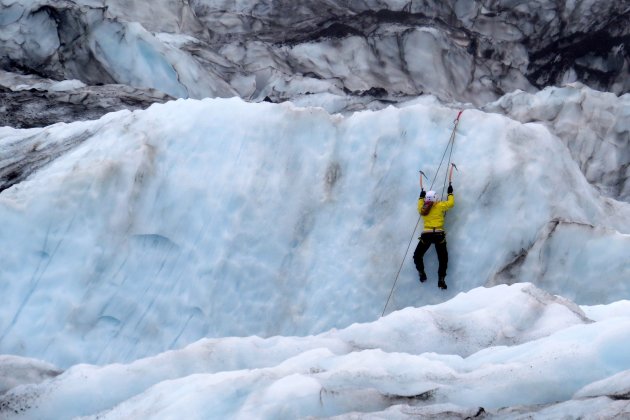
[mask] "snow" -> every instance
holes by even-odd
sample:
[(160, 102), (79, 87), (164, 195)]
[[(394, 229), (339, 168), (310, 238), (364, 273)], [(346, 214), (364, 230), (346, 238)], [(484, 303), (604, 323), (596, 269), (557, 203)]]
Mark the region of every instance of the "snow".
[(630, 301), (626, 300), (621, 300), (607, 305), (582, 306), (582, 310), (586, 313), (589, 318), (596, 320), (600, 320), (612, 317), (620, 316), (622, 317), (630, 315)]
[[(539, 410), (549, 418), (555, 413), (592, 412), (628, 413), (627, 404), (617, 404), (607, 396), (628, 388), (630, 361), (626, 348), (630, 333), (630, 324), (626, 316), (592, 322), (554, 297), (529, 284), (475, 289), (434, 307), (409, 308), (367, 324), (357, 324), (345, 329), (308, 337), (256, 337), (205, 339), (181, 349), (125, 364), (112, 364), (104, 366), (76, 365), (50, 381), (15, 388), (0, 398), (0, 407), (15, 415), (10, 418), (73, 418), (77, 416), (106, 419), (133, 418), (293, 418), (334, 416), (361, 412), (391, 418), (386, 412), (420, 413), (478, 412), (481, 406), (486, 413), (500, 416), (506, 407), (516, 406), (522, 412), (535, 413)], [(491, 318), (504, 320), (503, 327), (491, 322), (481, 325), (472, 321), (468, 325), (446, 331), (458, 315), (463, 320)], [(503, 317), (504, 305), (513, 309), (515, 316), (521, 307), (531, 314), (528, 320)], [(483, 343), (490, 334), (501, 339), (484, 343), (486, 347), (469, 354), (471, 343)], [(483, 308), (479, 301), (482, 296), (502, 303)], [(437, 344), (423, 346), (422, 336), (434, 338)], [(381, 346), (375, 347), (363, 341), (369, 337)], [(568, 322), (556, 322), (560, 312)], [(431, 331), (439, 328), (443, 329), (441, 337)], [(452, 333), (459, 333), (460, 341), (453, 340)], [(511, 338), (501, 333), (509, 328)], [(425, 312), (431, 316), (418, 322)]]
[[(409, 255), (403, 260), (409, 237), (415, 247), (419, 168), (437, 180), (434, 187), (441, 195), (445, 164), (438, 168), (458, 111), (431, 100), (418, 100), (401, 107), (343, 115), (291, 104), (247, 103), (239, 99), (181, 100), (139, 111), (110, 113), (99, 120), (24, 130), (1, 128), (1, 159), (19, 163), (26, 150), (51, 150), (45, 164), (26, 161), (20, 170), (37, 167), (27, 178), (0, 193), (2, 264), (0, 268), (0, 352), (20, 359), (0, 359), (0, 367), (7, 377), (0, 382), (0, 414), (9, 418), (273, 418), (330, 417), (403, 418), (407, 416), (474, 416), (482, 410), (492, 416), (627, 415), (630, 325), (628, 266), (630, 203), (605, 196), (588, 181), (566, 144), (545, 125), (466, 108), (458, 126), (453, 159), (459, 169), (454, 180), (456, 204), (447, 217), (449, 256), (448, 291), (436, 288), (437, 261), (432, 249), (425, 257), (429, 282), (420, 285)], [(572, 89), (587, 98), (597, 94), (581, 85), (559, 89), (559, 96)], [(401, 262), (403, 266), (388, 306), (384, 307)], [(628, 99), (606, 96), (611, 110)], [(622, 112), (609, 114), (609, 125), (621, 124)], [(600, 148), (597, 136), (588, 147)]]

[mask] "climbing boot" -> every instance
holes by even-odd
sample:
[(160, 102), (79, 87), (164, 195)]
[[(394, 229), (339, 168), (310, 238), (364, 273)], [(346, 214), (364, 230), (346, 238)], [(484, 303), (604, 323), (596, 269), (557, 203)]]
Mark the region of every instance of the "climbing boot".
[(426, 276), (425, 272), (421, 272), (419, 273), (420, 277), (420, 282), (425, 282), (427, 279), (427, 274)]
[(440, 277), (438, 281), (438, 287), (441, 289), (446, 290), (447, 288), (446, 282), (444, 277)]

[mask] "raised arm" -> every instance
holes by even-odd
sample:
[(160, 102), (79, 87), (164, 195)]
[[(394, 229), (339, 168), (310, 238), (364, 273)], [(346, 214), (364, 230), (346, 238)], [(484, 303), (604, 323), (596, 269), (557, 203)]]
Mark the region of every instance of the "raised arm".
[(453, 188), (451, 184), (450, 183), (447, 191), (448, 195), (448, 197), (446, 203), (446, 208), (447, 210), (453, 207), (454, 207), (455, 202), (454, 199)]

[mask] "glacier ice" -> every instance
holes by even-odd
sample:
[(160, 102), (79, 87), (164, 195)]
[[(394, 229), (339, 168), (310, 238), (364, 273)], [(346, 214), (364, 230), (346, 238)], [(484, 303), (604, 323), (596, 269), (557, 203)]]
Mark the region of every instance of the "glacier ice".
[(169, 418), (182, 416), (188, 418), (304, 418), (309, 416), (351, 418), (405, 418), (429, 415), (463, 417), (484, 414), (485, 418), (552, 417), (559, 415), (586, 415), (623, 416), (628, 414), (627, 395), (630, 360), (626, 348), (630, 333), (627, 315), (606, 317), (593, 321), (585, 317), (583, 310), (572, 303), (553, 296), (529, 284), (474, 289), (442, 304), (420, 308), (408, 308), (372, 322), (307, 337), (256, 337), (205, 339), (178, 350), (124, 364), (74, 366), (52, 379), (16, 387), (0, 396), (0, 414), (10, 418), (73, 418), (78, 417), (114, 419), (136, 417)]
[[(540, 0), (533, 2), (404, 1), (388, 0), (354, 2), (218, 0), (131, 2), (127, 0), (0, 0), (0, 110), (4, 127), (0, 128), (0, 297), (0, 419), (107, 418), (312, 418), (365, 419), (450, 418), (535, 419), (629, 417), (630, 262), (629, 99), (628, 52), (624, 47), (630, 15), (624, 2)], [(405, 247), (416, 244), (418, 169), (430, 174), (433, 189), (444, 194), (445, 166), (438, 164), (459, 109), (464, 109), (454, 148), (456, 208), (447, 216), (450, 263), (447, 293), (436, 288), (437, 261), (432, 250), (425, 256), (430, 281), (421, 285)], [(181, 100), (132, 112), (177, 97), (239, 97), (243, 99)]]
[[(331, 115), (321, 109), (217, 99), (175, 101), (141, 111), (112, 113), (96, 121), (27, 130), (2, 129), (12, 143), (43, 150), (64, 139), (80, 138), (69, 150), (5, 190), (0, 197), (0, 210), (7, 226), (0, 233), (5, 253), (0, 271), (2, 296), (8, 296), (1, 317), (0, 345), (3, 352), (41, 358), (64, 368), (79, 362), (100, 363), (125, 362), (179, 347), (203, 337), (312, 334), (377, 318), (382, 312), (417, 218), (418, 168), (435, 175), (457, 111), (438, 105), (418, 104), (347, 116)], [(437, 264), (431, 250), (425, 258), (430, 281), (420, 288), (412, 262), (406, 261), (386, 312), (441, 302), (478, 286), (527, 281), (582, 304), (606, 304), (628, 296), (629, 204), (602, 196), (587, 180), (564, 143), (541, 124), (522, 124), (500, 115), (465, 109), (457, 133), (453, 159), (460, 169), (455, 184), (457, 204), (447, 218), (450, 259), (448, 292), (434, 288)]]

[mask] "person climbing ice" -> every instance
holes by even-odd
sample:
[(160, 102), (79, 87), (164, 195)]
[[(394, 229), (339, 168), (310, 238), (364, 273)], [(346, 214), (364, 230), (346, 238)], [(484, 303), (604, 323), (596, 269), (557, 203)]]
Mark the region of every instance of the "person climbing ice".
[[(438, 287), (443, 290), (447, 290), (446, 278), (448, 258), (446, 235), (444, 227), (446, 212), (455, 206), (452, 183), (453, 171), (458, 169), (451, 159), (453, 155), (456, 134), (461, 115), (464, 111), (460, 109), (453, 123), (453, 127), (450, 138), (442, 155), (442, 159), (437, 167), (435, 176), (429, 187), (429, 193), (424, 190), (423, 179), (428, 179), (424, 171), (419, 171), (420, 175), (419, 180), (421, 192), (418, 202), (419, 217), (410, 239), (402, 261), (382, 313), (383, 317), (395, 289), (396, 284), (421, 219), (423, 219), (424, 225), (418, 244), (415, 250), (413, 260), (420, 277), (420, 282), (424, 282), (428, 279), (424, 269), (423, 256), (433, 243), (435, 246), (439, 264), (438, 271)], [(433, 187), (446, 156), (448, 157), (442, 193), (445, 189), (448, 181), (447, 197), (446, 201), (438, 201)]]
[(420, 281), (423, 282), (427, 280), (427, 276), (424, 270), (423, 256), (433, 243), (437, 253), (439, 265), (438, 272), (438, 287), (442, 289), (448, 289), (445, 280), (448, 262), (448, 255), (446, 238), (446, 234), (444, 229), (445, 213), (454, 206), (453, 186), (449, 183), (447, 191), (448, 196), (446, 201), (438, 201), (434, 191), (425, 191), (422, 187), (418, 203), (418, 210), (424, 222), (424, 227), (415, 250), (413, 259), (420, 276)]

